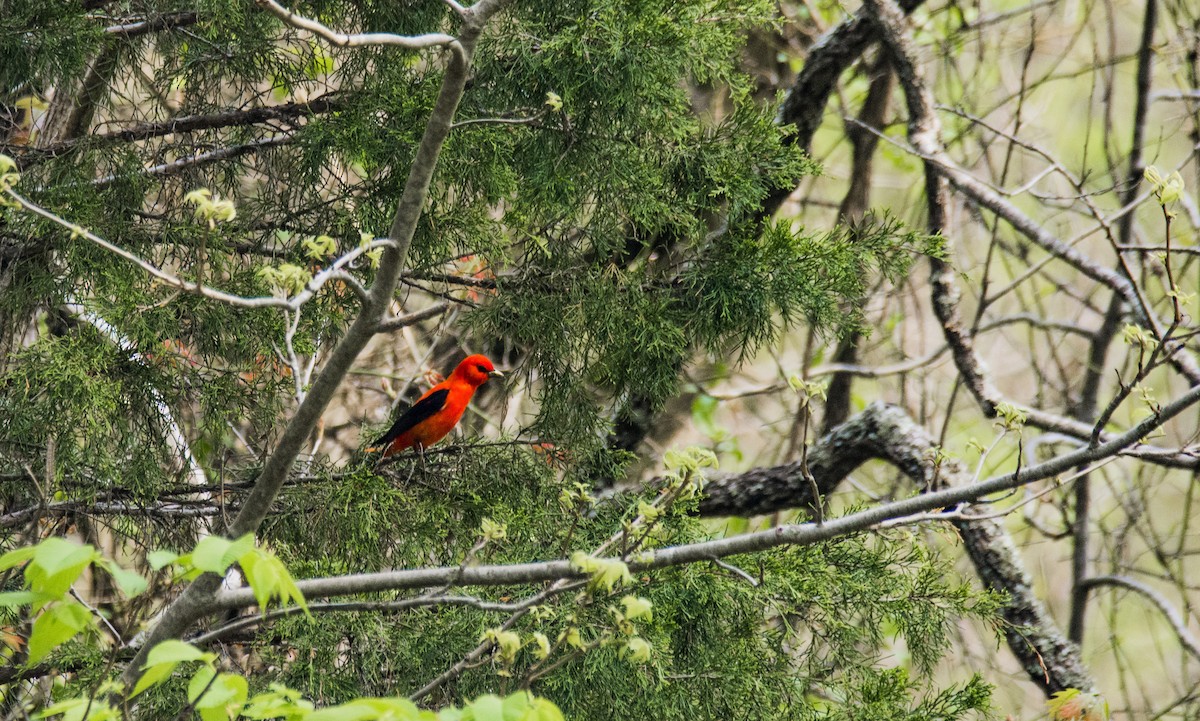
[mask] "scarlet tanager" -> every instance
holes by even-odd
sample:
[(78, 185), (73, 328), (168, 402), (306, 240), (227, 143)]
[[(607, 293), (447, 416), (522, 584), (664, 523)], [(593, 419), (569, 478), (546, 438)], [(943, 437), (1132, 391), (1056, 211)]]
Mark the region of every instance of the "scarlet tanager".
[(447, 379), (431, 388), (410, 408), (399, 417), (385, 434), (369, 445), (368, 452), (376, 453), (382, 450), (384, 458), (414, 446), (420, 452), (439, 441), (449, 433), (459, 421), (477, 388), (493, 377), (499, 378), (503, 376), (485, 355), (476, 354), (467, 357), (459, 364)]

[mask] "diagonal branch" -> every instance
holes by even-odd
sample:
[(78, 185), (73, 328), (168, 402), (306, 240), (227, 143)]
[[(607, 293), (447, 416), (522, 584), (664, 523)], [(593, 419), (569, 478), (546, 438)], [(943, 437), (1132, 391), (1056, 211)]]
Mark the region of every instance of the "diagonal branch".
[(19, 195), (10, 189), (3, 191), (23, 208), (57, 224), (71, 231), (73, 235), (84, 238), (104, 249), (136, 265), (157, 280), (170, 287), (234, 306), (246, 308), (276, 308), (294, 312), (314, 297), (317, 292), (329, 281), (336, 279), (357, 283), (356, 279), (346, 276), (343, 269), (359, 257), (371, 250), (394, 247), (391, 241), (378, 239), (357, 247), (341, 256), (326, 268), (314, 275), (300, 292), (291, 298), (238, 296), (194, 281), (187, 281), (158, 267), (133, 253), (113, 244), (92, 232), (71, 223), (65, 219)]
[[(256, 532), (271, 508), (298, 455), (351, 366), (372, 337), (389, 304), (404, 265), (438, 160), (468, 79), (471, 54), (486, 21), (505, 4), (502, 0), (482, 1), (464, 18), (461, 39), (449, 41), (450, 57), (439, 92), (413, 160), (388, 238), (394, 245), (384, 251), (374, 285), (362, 309), (335, 348), (286, 427), (240, 511), (226, 532), (233, 537)], [(148, 633), (136, 657), (126, 667), (122, 680), (131, 685), (140, 677), (147, 653), (160, 641), (180, 637), (190, 625), (213, 609), (221, 581), (220, 575), (206, 574), (195, 581), (164, 611), (158, 623)], [(285, 19), (293, 23), (304, 20), (288, 13)]]
[(1080, 584), (1089, 589), (1099, 586), (1113, 586), (1127, 589), (1140, 594), (1158, 608), (1172, 628), (1183, 647), (1196, 659), (1200, 661), (1200, 641), (1192, 634), (1184, 617), (1164, 596), (1155, 589), (1135, 579), (1119, 575), (1090, 576)]

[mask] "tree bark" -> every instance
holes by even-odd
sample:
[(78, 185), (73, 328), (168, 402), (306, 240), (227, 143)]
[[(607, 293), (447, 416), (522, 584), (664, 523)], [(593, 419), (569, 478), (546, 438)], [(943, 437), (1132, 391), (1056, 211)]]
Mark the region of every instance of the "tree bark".
[[(1096, 685), (1080, 656), (1078, 647), (1067, 639), (1034, 592), (1031, 579), (1012, 540), (999, 521), (991, 518), (964, 518), (953, 522), (984, 587), (1005, 593), (1009, 598), (1002, 611), (1006, 642), (1028, 675), (1047, 695), (1070, 688), (1092, 691)], [(971, 477), (957, 460), (935, 462), (937, 445), (933, 437), (901, 408), (876, 402), (814, 444), (808, 452), (809, 470), (822, 496), (831, 491), (850, 473), (868, 460), (883, 460), (895, 466), (925, 492), (969, 485)], [(798, 462), (710, 480), (700, 506), (701, 515), (712, 516), (765, 514), (812, 506), (812, 485), (807, 481)], [(968, 506), (961, 512), (963, 516), (979, 515), (992, 510)]]

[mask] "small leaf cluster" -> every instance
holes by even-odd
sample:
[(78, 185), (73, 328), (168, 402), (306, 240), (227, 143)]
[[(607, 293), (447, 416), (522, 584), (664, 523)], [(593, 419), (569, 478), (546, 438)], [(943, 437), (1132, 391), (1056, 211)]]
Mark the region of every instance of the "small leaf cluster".
[(0, 573), (23, 565), (24, 590), (0, 593), (0, 608), (15, 609), (27, 607), (32, 621), (26, 646), (25, 662), (31, 665), (43, 661), (52, 651), (86, 630), (94, 630), (98, 624), (94, 612), (74, 595), (73, 586), (87, 570), (94, 566), (106, 570), (126, 597), (134, 597), (147, 589), (147, 582), (143, 577), (103, 557), (95, 547), (52, 536), (36, 545), (14, 549), (0, 556)]
[(246, 580), (253, 591), (260, 608), (265, 612), (269, 602), (276, 600), (283, 606), (293, 602), (307, 613), (307, 604), (283, 562), (268, 549), (257, 547), (252, 534), (247, 534), (238, 539), (231, 540), (215, 536), (206, 536), (199, 541), (193, 551), (184, 555), (177, 555), (166, 551), (152, 552), (146, 560), (156, 569), (172, 564), (178, 567), (184, 580), (193, 580), (203, 573), (223, 574), (235, 563), (239, 565)]
[[(1144, 177), (1151, 186), (1152, 191), (1166, 212), (1167, 207), (1179, 200), (1185, 189), (1182, 177), (1178, 171), (1174, 171), (1165, 177), (1155, 166), (1146, 166)], [(1172, 212), (1169, 217), (1174, 217)]]

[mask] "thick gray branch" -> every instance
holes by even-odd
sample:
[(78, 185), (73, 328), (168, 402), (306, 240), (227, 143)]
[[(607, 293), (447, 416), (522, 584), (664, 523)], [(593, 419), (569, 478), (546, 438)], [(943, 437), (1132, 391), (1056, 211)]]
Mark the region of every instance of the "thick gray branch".
[[(1078, 648), (1067, 640), (1034, 593), (1031, 580), (1007, 532), (996, 519), (955, 520), (966, 550), (985, 587), (1006, 593), (1010, 597), (1002, 612), (1008, 644), (1031, 678), (1049, 694), (1067, 688), (1090, 689), (1095, 685), (1079, 656)], [(810, 470), (823, 494), (833, 489), (853, 470), (869, 460), (883, 460), (895, 466), (923, 490), (968, 487), (971, 478), (957, 461), (934, 462), (937, 445), (934, 439), (901, 408), (876, 403), (826, 436), (809, 451)], [(710, 482), (700, 510), (703, 515), (756, 515), (812, 505), (811, 491), (797, 464), (770, 467)]]
[[(822, 122), (828, 100), (842, 73), (858, 60), (871, 43), (878, 39), (877, 27), (865, 10), (860, 9), (857, 13), (840, 23), (821, 37), (811, 48), (803, 66), (780, 109), (779, 124), (795, 126), (795, 132), (787, 137), (788, 142), (810, 152), (813, 137)], [(772, 216), (791, 192), (793, 188), (775, 188), (763, 202), (762, 216)], [(911, 12), (922, 4), (924, 0), (903, 0), (904, 12)]]

